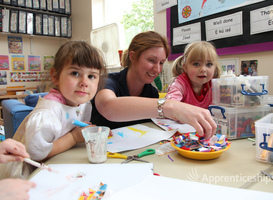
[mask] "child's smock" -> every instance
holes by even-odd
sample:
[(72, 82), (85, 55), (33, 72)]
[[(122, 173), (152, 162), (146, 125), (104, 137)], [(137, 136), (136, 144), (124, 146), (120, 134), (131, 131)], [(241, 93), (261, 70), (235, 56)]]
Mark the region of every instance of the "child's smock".
[(166, 98), (171, 99), (190, 104), (196, 106), (200, 107), (205, 108), (207, 109), (212, 102), (212, 98), (211, 81), (203, 86), (200, 97), (195, 92), (192, 87), (192, 85), (186, 73), (184, 73), (175, 78), (175, 79), (170, 85), (168, 88), (168, 92), (167, 93)]
[[(90, 121), (92, 108), (90, 101), (77, 107), (73, 107), (65, 105), (56, 101), (42, 98), (39, 98), (39, 101), (34, 109), (23, 121), (16, 132), (13, 138), (14, 139), (21, 142), (26, 146), (26, 150), (29, 154), (31, 159), (36, 161), (40, 161), (46, 158), (48, 154), (49, 154), (53, 147), (53, 142), (64, 135), (70, 131), (76, 126), (72, 124), (72, 120), (75, 119), (81, 121)], [(14, 177), (27, 178), (29, 174), (33, 171), (33, 167), (28, 164), (24, 162), (12, 162), (5, 164), (9, 166), (7, 166), (5, 172), (5, 177)], [(2, 170), (1, 174), (4, 172)]]

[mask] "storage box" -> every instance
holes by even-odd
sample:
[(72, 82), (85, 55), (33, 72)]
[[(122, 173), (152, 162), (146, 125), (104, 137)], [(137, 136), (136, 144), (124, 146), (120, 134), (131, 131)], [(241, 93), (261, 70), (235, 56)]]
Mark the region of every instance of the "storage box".
[[(256, 144), (256, 160), (263, 162), (273, 162), (273, 113), (271, 113), (258, 120), (255, 122)], [(261, 142), (262, 144), (262, 149), (260, 146)], [(268, 150), (265, 149), (266, 145)]]
[(229, 140), (243, 138), (254, 137), (255, 135), (255, 126), (254, 122), (259, 119), (260, 119), (269, 113), (270, 109), (269, 105), (262, 106), (248, 107), (237, 108), (239, 107), (229, 107), (210, 105), (209, 108), (211, 114), (217, 125), (217, 134), (221, 134), (226, 135), (226, 136)]
[(213, 93), (212, 102), (213, 105), (226, 106), (237, 106), (235, 107), (252, 106), (267, 105), (267, 100), (266, 96), (268, 93), (268, 76), (242, 76), (237, 77), (223, 77), (216, 79), (212, 79), (212, 95)]

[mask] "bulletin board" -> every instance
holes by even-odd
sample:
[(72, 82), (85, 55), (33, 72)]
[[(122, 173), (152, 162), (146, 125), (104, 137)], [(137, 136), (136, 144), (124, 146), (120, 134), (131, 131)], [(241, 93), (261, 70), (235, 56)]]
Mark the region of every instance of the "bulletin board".
[[(218, 55), (224, 55), (246, 53), (254, 52), (267, 51), (273, 50), (273, 31), (269, 31), (251, 35), (250, 30), (250, 12), (254, 10), (270, 6), (272, 6), (273, 10), (273, 4), (272, 0), (267, 0), (256, 3), (229, 10), (211, 15), (199, 18), (186, 22), (179, 24), (178, 13), (178, 5), (171, 7), (166, 10), (167, 20), (167, 35), (171, 49), (171, 53), (169, 56), (169, 60), (174, 60), (184, 52), (184, 49), (187, 44), (173, 45), (173, 32), (174, 28), (185, 26), (193, 24), (200, 23), (201, 27), (201, 40), (206, 40), (206, 29), (205, 25), (207, 21), (240, 12), (242, 12), (242, 35), (239, 35), (231, 37), (213, 40), (209, 41), (214, 44), (217, 49)], [(273, 28), (273, 18), (271, 18), (272, 26)], [(273, 16), (273, 13), (270, 15)]]

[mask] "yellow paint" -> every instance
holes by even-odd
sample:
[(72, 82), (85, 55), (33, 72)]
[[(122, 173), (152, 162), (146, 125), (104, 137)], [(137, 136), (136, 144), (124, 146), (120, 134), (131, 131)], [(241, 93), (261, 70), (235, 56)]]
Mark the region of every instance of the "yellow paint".
[(130, 127), (126, 127), (130, 130), (132, 130), (132, 131), (141, 133), (140, 137), (144, 135), (144, 134), (148, 132), (149, 131), (145, 131), (138, 129)]
[(95, 193), (97, 191), (90, 189), (89, 190), (89, 195), (87, 199), (85, 200), (90, 200)]

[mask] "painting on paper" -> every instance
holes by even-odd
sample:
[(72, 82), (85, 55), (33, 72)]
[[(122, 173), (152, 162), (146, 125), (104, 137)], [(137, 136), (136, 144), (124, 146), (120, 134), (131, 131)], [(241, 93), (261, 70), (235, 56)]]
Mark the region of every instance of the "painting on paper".
[(12, 55), (11, 58), (12, 67), (12, 71), (25, 71), (25, 59), (24, 55)]

